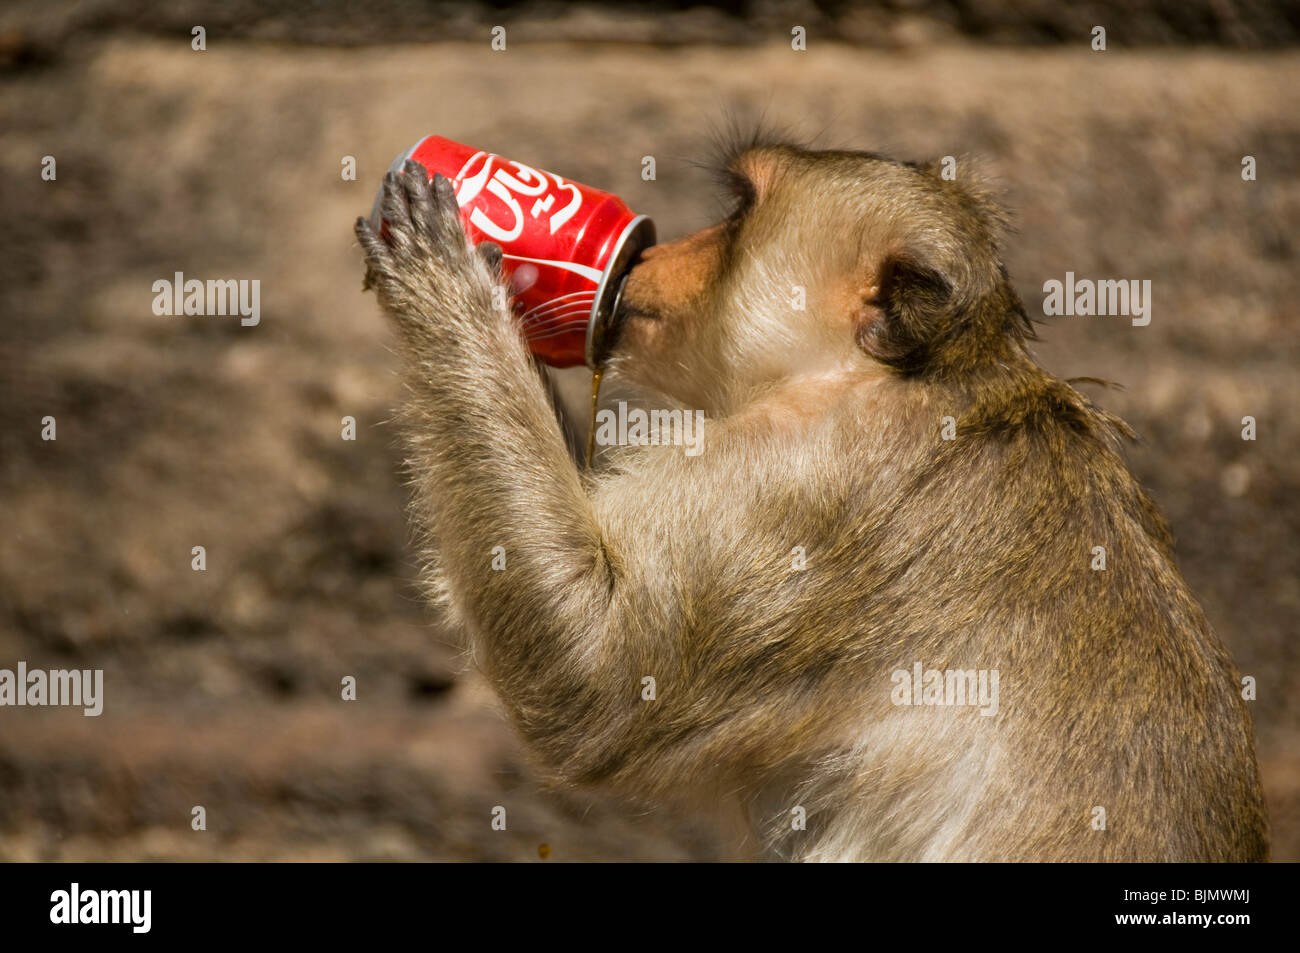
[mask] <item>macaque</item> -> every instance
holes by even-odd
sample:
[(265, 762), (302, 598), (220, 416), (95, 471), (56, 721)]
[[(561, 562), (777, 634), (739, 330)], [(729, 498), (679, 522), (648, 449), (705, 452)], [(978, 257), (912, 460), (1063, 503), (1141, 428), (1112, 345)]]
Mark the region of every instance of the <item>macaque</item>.
[(739, 831), (741, 856), (812, 861), (1242, 861), (1267, 859), (1267, 826), (1241, 678), (1174, 565), (1169, 529), (1120, 456), (1127, 425), (1037, 365), (1027, 349), (1033, 328), (1000, 260), (1003, 215), (981, 186), (942, 180), (938, 168), (854, 151), (811, 151), (778, 141), (754, 140), (729, 154), (721, 171), (737, 201), (720, 224), (644, 252), (622, 292), (618, 336), (603, 366), (609, 395), (633, 407), (703, 413), (702, 453), (640, 439), (603, 447), (593, 468), (574, 461), (546, 388), (508, 311), (493, 307), (500, 249), (467, 244), (450, 184), (412, 164), (386, 179), (381, 206), (391, 237), (357, 221), (370, 287), (395, 324), (406, 369), (402, 417), (432, 599), (449, 612), (523, 737), (557, 777), (716, 817), (719, 830)]

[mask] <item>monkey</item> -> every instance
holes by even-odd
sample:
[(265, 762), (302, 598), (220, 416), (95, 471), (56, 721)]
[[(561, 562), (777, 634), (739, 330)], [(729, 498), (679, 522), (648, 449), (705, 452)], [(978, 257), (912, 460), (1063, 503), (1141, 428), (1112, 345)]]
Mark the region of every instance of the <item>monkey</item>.
[[(405, 391), (400, 416), (430, 598), (460, 630), (520, 735), (557, 779), (712, 818), (745, 859), (808, 861), (1256, 861), (1268, 859), (1267, 823), (1240, 676), (1175, 565), (1171, 531), (1122, 458), (1132, 429), (1032, 358), (1035, 330), (1001, 260), (1008, 218), (989, 186), (944, 180), (937, 163), (906, 163), (872, 152), (808, 148), (778, 137), (755, 137), (724, 155), (719, 173), (733, 203), (716, 225), (643, 251), (622, 290), (616, 335), (602, 366), (611, 393), (639, 406), (703, 411), (703, 453), (643, 441), (605, 448), (590, 471), (575, 463), (544, 384), (508, 311), (493, 307), (501, 250), (467, 242), (450, 183), (412, 163), (385, 178), (381, 207), (390, 235), (357, 220), (367, 280), (397, 331)], [(494, 546), (506, 552), (503, 571), (491, 567)]]

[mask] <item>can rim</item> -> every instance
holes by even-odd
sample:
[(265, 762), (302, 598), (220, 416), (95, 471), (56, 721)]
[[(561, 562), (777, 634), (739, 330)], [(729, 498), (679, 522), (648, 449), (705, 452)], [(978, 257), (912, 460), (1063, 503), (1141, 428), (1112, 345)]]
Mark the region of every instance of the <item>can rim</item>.
[[(612, 250), (608, 264), (602, 275), (588, 321), (584, 350), (584, 359), (589, 368), (596, 369), (596, 351), (603, 342), (608, 323), (612, 320), (615, 305), (622, 292), (622, 280), (631, 258), (640, 253), (644, 248), (656, 243), (656, 231), (653, 222), (645, 215), (636, 215), (624, 228)], [(612, 282), (617, 279), (618, 287), (613, 287)], [(637, 235), (637, 241), (631, 241)]]

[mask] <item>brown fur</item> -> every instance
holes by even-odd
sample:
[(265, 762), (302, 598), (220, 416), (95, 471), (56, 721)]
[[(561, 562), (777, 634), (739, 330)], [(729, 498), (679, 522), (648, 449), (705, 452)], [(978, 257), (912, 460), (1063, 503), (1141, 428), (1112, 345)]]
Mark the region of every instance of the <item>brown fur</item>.
[[(699, 408), (709, 415), (703, 454), (690, 458), (674, 447), (611, 447), (589, 478), (573, 465), (543, 386), (509, 317), (490, 308), (495, 271), (467, 247), (445, 181), (430, 193), (417, 166), (387, 184), (384, 212), (394, 236), (390, 246), (359, 221), (370, 283), (399, 327), (409, 370), (405, 412), (417, 524), (426, 532), (434, 593), (468, 631), (478, 660), (528, 741), (563, 778), (740, 817), (766, 856), (802, 859), (1023, 860), (1258, 860), (1267, 856), (1266, 828), (1249, 720), (1236, 671), (1173, 564), (1169, 531), (1116, 452), (1124, 426), (1036, 365), (1024, 347), (1031, 328), (998, 258), (999, 211), (979, 190), (942, 181), (934, 171), (866, 154), (755, 144), (734, 158), (729, 174), (742, 205), (725, 223), (647, 254), (625, 289), (626, 321), (608, 368), (610, 392), (645, 406)], [(973, 708), (894, 706), (890, 673), (924, 667), (1001, 670), (1000, 711), (986, 718)], [(1107, 570), (1090, 569), (1092, 546), (1106, 547)], [(491, 571), (491, 548), (506, 548), (507, 571)], [(806, 288), (807, 310), (791, 310), (791, 287)], [(656, 678), (657, 699), (642, 700), (642, 677)], [(956, 419), (957, 439), (941, 440), (943, 417)], [(1091, 828), (1095, 806), (1106, 808), (1106, 830)], [(794, 807), (806, 810), (807, 830), (792, 829)], [(807, 552), (806, 569), (791, 568), (794, 546)]]

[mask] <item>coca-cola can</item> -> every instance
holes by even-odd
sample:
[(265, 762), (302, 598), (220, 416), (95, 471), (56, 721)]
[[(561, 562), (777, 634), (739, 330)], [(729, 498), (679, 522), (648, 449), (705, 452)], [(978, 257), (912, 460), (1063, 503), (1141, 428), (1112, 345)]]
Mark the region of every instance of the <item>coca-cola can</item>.
[[(494, 242), (503, 249), (502, 263), (523, 333), (533, 354), (554, 367), (600, 366), (625, 277), (642, 250), (656, 242), (654, 223), (644, 215), (635, 215), (619, 197), (507, 158), (436, 136), (427, 136), (395, 160), (389, 170), (400, 173), (409, 158), (423, 166), (431, 179), (437, 173), (451, 180), (466, 233), (471, 243)], [(379, 225), (379, 198), (371, 217)]]

